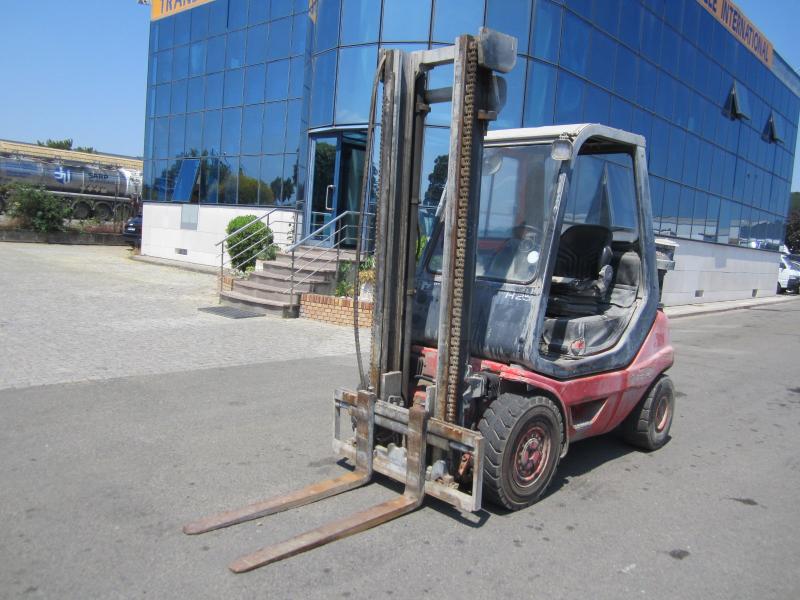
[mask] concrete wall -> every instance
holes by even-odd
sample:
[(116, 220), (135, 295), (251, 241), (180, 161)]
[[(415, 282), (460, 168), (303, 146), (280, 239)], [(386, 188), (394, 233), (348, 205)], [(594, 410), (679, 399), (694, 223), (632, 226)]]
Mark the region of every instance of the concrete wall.
[[(143, 230), (141, 251), (143, 255), (212, 266), (219, 266), (219, 247), (214, 245), (225, 237), (225, 228), (230, 220), (240, 215), (253, 215), (260, 216), (271, 210), (267, 207), (247, 207), (198, 205), (186, 205), (162, 203), (145, 203), (143, 209)], [(269, 215), (269, 224), (275, 233), (275, 242), (283, 246), (293, 241), (290, 236), (295, 213), (291, 210), (279, 210)], [(183, 210), (185, 221), (193, 210), (197, 210), (197, 228), (181, 228)], [(302, 227), (302, 219), (300, 217), (298, 229)]]
[(762, 250), (706, 243), (681, 239), (676, 239), (679, 246), (675, 254), (676, 269), (666, 274), (662, 299), (665, 305), (678, 305), (752, 298), (756, 289), (756, 297), (775, 295), (777, 285), (779, 253)]
[[(678, 239), (679, 247), (675, 253), (676, 269), (667, 274), (662, 300), (667, 306), (751, 298), (755, 289), (757, 297), (775, 295), (778, 273), (779, 253), (732, 246), (721, 245)], [(197, 229), (181, 229), (181, 216), (184, 205), (160, 203), (145, 203), (144, 208), (142, 255), (214, 266), (219, 266), (218, 248), (214, 245), (225, 237), (224, 230), (230, 220), (239, 215), (254, 214), (260, 217), (270, 209), (263, 207), (198, 206)], [(276, 242), (281, 245), (290, 244), (289, 233), (295, 212), (281, 209), (270, 216), (270, 225), (275, 233)], [(302, 229), (302, 216), (300, 216), (298, 229)], [(179, 253), (177, 249), (186, 250), (185, 254)]]

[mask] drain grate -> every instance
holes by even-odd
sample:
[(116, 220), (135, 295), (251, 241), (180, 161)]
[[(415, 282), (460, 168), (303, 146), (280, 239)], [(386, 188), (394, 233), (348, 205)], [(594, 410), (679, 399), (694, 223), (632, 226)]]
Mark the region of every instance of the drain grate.
[(265, 316), (264, 314), (229, 306), (214, 306), (212, 307), (204, 307), (197, 309), (200, 311), (232, 319), (239, 319), (255, 317), (261, 317)]

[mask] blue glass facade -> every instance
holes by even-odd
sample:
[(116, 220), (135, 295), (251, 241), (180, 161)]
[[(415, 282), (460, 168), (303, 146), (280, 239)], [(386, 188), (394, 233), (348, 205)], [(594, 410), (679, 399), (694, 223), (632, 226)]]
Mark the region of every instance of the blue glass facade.
[[(411, 50), (449, 44), (459, 33), (474, 32), (483, 25), (511, 34), (519, 39), (519, 61), (507, 78), (510, 99), (493, 128), (597, 121), (645, 135), (648, 142), (655, 230), (660, 234), (716, 243), (775, 249), (783, 238), (800, 108), (800, 79), (776, 53), (773, 68), (767, 67), (694, 0), (311, 0), (273, 0), (219, 0), (151, 24), (145, 163), (146, 195), (149, 200), (174, 201), (175, 182), (183, 157), (201, 156), (199, 203), (293, 206), (304, 203), (310, 136), (337, 130), (363, 129), (367, 119), (371, 81), (380, 47), (398, 47)], [(438, 198), (435, 166), (447, 152), (449, 107), (437, 105), (429, 116), (426, 134), (422, 196), (432, 203)], [(434, 87), (451, 76), (444, 67), (432, 73)]]

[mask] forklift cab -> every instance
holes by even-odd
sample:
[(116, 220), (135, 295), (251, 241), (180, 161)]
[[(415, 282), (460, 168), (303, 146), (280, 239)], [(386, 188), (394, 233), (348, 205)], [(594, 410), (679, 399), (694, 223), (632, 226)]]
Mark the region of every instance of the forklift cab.
[[(564, 379), (622, 368), (631, 362), (654, 323), (658, 304), (658, 285), (651, 219), (644, 138), (605, 126), (584, 124), (498, 131), (486, 135), (481, 179), (480, 216), (472, 234), (478, 237), (471, 331), (471, 355), (521, 365), (541, 374)], [(438, 325), (443, 223), (439, 220), (418, 268), (414, 318), (414, 343), (424, 346), (435, 345)]]

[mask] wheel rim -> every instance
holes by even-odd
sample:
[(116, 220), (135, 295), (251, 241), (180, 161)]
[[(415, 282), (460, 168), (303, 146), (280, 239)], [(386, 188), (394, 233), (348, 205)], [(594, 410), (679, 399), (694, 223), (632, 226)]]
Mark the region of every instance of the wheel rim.
[(668, 394), (665, 393), (660, 395), (655, 411), (655, 429), (657, 433), (662, 433), (669, 423), (671, 413), (671, 403)]
[(545, 470), (551, 451), (552, 441), (548, 428), (538, 423), (530, 424), (520, 437), (515, 448), (512, 475), (515, 483), (521, 487), (529, 487), (537, 482)]

